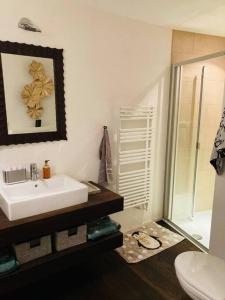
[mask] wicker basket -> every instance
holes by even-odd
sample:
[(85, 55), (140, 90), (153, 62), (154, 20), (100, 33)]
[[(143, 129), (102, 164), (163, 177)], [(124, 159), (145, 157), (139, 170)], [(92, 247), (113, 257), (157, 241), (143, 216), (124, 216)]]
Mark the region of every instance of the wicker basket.
[(87, 225), (82, 225), (80, 226), (71, 228), (63, 231), (57, 232), (55, 234), (55, 247), (57, 251), (61, 251), (61, 250), (69, 248), (86, 242), (87, 240)]
[(14, 245), (13, 245), (16, 256), (20, 264), (23, 264), (38, 258), (52, 253), (51, 236), (49, 235), (47, 236), (46, 236), (22, 243)]

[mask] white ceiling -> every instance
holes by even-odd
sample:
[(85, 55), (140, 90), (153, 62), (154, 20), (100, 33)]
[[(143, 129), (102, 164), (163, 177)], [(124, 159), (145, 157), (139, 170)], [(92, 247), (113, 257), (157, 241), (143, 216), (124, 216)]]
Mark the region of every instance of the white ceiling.
[(77, 0), (79, 3), (88, 5), (101, 10), (122, 16), (124, 16), (156, 25), (170, 27), (170, 28), (184, 30), (203, 33), (225, 36), (225, 0)]

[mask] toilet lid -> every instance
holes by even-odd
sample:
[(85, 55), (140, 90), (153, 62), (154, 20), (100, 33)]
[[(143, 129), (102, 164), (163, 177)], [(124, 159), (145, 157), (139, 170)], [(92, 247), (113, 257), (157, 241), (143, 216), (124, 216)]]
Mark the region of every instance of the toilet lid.
[(177, 256), (175, 263), (175, 267), (177, 272), (188, 285), (201, 294), (205, 295), (206, 299), (221, 300), (225, 300), (225, 261), (221, 259), (205, 253), (194, 251), (185, 252)]

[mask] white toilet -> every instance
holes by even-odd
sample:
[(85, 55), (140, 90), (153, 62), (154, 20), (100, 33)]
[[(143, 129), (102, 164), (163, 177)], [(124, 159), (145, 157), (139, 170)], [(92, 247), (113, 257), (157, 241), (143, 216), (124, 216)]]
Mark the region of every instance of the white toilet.
[(175, 258), (175, 264), (176, 274), (180, 283), (182, 287), (185, 291), (192, 299), (197, 300), (225, 300), (225, 261), (212, 255), (200, 252), (195, 251), (191, 251), (182, 253)]

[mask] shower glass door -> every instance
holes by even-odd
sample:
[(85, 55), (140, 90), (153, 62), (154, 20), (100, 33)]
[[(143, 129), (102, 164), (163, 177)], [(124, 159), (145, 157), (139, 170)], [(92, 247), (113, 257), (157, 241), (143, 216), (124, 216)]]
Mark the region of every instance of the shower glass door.
[(225, 59), (224, 54), (217, 57), (215, 53), (215, 56), (208, 59), (199, 58), (194, 62), (187, 62), (173, 66), (170, 115), (168, 146), (167, 173), (166, 177), (167, 181), (165, 194), (168, 198), (166, 210), (166, 216), (170, 221), (206, 248), (209, 248), (209, 244), (211, 221), (213, 199), (215, 180), (215, 171), (209, 163), (214, 140), (221, 116), (224, 104), (225, 68)]
[(201, 98), (203, 70), (202, 66), (196, 63), (194, 64), (181, 66), (176, 70), (177, 74), (176, 91), (177, 102), (176, 127), (174, 167), (174, 173), (172, 187), (172, 197), (173, 201), (171, 209), (171, 220), (175, 222), (183, 221), (184, 219), (193, 217), (194, 203), (196, 169), (197, 167), (198, 145), (199, 126), (201, 107)]

